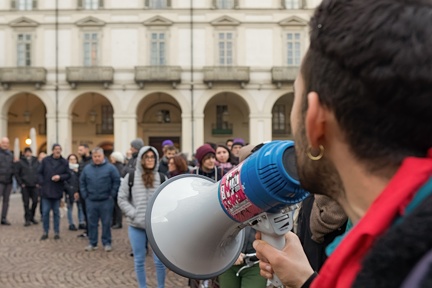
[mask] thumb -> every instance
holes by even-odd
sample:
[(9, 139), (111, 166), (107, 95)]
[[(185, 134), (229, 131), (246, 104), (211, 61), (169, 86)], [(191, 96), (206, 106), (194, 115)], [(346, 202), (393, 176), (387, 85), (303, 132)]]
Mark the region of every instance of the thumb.
[(271, 263), (270, 258), (272, 258), (272, 255), (278, 250), (272, 246), (265, 241), (261, 240), (256, 240), (253, 242), (253, 246), (256, 251), (256, 256), (262, 261), (269, 263)]

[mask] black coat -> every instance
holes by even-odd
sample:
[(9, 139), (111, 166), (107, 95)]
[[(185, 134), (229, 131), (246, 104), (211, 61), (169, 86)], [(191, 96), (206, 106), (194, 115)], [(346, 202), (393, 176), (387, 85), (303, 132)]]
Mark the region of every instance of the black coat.
[[(39, 183), (41, 186), (41, 195), (43, 198), (56, 199), (61, 199), (63, 195), (64, 187), (64, 181), (70, 179), (71, 175), (69, 172), (68, 162), (62, 157), (56, 159), (51, 155), (43, 159), (38, 171)], [(50, 179), (55, 175), (60, 175), (60, 181), (55, 182)]]
[(5, 184), (11, 184), (12, 182), (12, 176), (14, 175), (15, 171), (15, 165), (13, 159), (13, 154), (8, 150), (4, 150), (0, 148), (0, 183)]
[(35, 187), (38, 182), (38, 169), (40, 165), (39, 161), (36, 157), (32, 156), (30, 160), (30, 161), (26, 158), (24, 157), (19, 160), (16, 164), (15, 176), (17, 181), (20, 186), (23, 184), (27, 187)]
[(74, 194), (75, 192), (79, 192), (79, 173), (77, 170), (76, 172), (73, 170), (69, 170), (71, 177), (67, 180), (65, 182), (64, 188), (69, 197), (70, 201), (74, 199)]

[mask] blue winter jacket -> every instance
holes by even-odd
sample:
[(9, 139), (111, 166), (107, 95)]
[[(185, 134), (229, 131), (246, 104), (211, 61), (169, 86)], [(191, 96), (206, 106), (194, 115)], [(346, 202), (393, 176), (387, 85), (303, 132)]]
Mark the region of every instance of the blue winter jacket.
[(110, 198), (115, 198), (120, 184), (120, 175), (116, 167), (110, 163), (105, 159), (103, 163), (99, 165), (95, 165), (93, 161), (88, 165), (86, 165), (81, 174), (80, 179), (80, 189), (81, 197), (86, 200), (97, 201), (102, 201), (106, 200)]

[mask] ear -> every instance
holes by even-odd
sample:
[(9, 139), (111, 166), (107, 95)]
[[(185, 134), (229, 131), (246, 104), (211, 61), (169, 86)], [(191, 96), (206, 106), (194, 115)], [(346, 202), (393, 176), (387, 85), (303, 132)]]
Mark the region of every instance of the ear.
[(325, 130), (326, 121), (325, 114), (325, 108), (321, 105), (318, 93), (314, 92), (310, 92), (307, 96), (308, 105), (308, 109), (306, 113), (305, 123), (306, 135), (308, 141), (312, 148), (318, 148), (322, 141), (321, 141), (324, 136)]

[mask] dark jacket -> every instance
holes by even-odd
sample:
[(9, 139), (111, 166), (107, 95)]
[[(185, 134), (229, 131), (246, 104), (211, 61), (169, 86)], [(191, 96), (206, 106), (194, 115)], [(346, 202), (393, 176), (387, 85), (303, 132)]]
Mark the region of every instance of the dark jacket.
[(80, 191), (82, 196), (84, 200), (98, 201), (102, 201), (106, 200), (110, 198), (115, 198), (117, 194), (118, 189), (120, 185), (120, 176), (116, 168), (105, 159), (103, 163), (99, 165), (94, 164), (93, 162), (85, 167), (80, 176)]
[(136, 152), (132, 154), (132, 158), (130, 159), (129, 160), (124, 166), (122, 170), (121, 177), (125, 177), (126, 175), (127, 174), (133, 170), (135, 170), (136, 166), (137, 159), (138, 155), (138, 152)]
[(201, 167), (195, 167), (195, 169), (190, 173), (204, 176), (214, 180), (217, 182), (217, 181), (221, 180), (222, 176), (220, 170), (215, 165), (215, 167), (211, 172), (207, 172), (203, 171)]
[(81, 174), (81, 173), (86, 166), (90, 163), (91, 163), (92, 159), (91, 153), (88, 157), (86, 156), (82, 156), (82, 158), (80, 162), (79, 163), (79, 174)]
[(29, 161), (27, 158), (23, 157), (16, 164), (15, 175), (17, 182), (21, 187), (23, 183), (26, 187), (35, 187), (38, 183), (38, 171), (40, 164), (37, 158), (33, 156), (32, 156)]
[(66, 193), (68, 194), (70, 202), (72, 203), (74, 198), (74, 194), (75, 192), (79, 192), (79, 172), (70, 169), (69, 172), (71, 175), (70, 179), (66, 181), (65, 180), (65, 184), (64, 188)]
[(160, 161), (159, 164), (158, 172), (165, 173), (163, 174), (169, 175), (168, 162), (168, 158), (165, 156), (163, 156)]
[[(56, 199), (61, 199), (63, 195), (64, 187), (64, 181), (68, 180), (70, 177), (69, 169), (67, 160), (60, 156), (60, 158), (55, 158), (51, 155), (44, 158), (41, 163), (38, 170), (38, 180), (41, 187), (41, 195), (43, 198)], [(60, 180), (56, 182), (51, 180), (54, 175), (60, 175)]]
[(125, 165), (123, 163), (119, 162), (116, 162), (112, 164), (117, 168), (117, 169), (119, 173), (119, 175), (121, 175), (123, 171)]
[(12, 175), (13, 177), (15, 171), (15, 167), (13, 158), (13, 154), (8, 150), (4, 150), (0, 148), (0, 183), (5, 184), (11, 184), (12, 182)]

